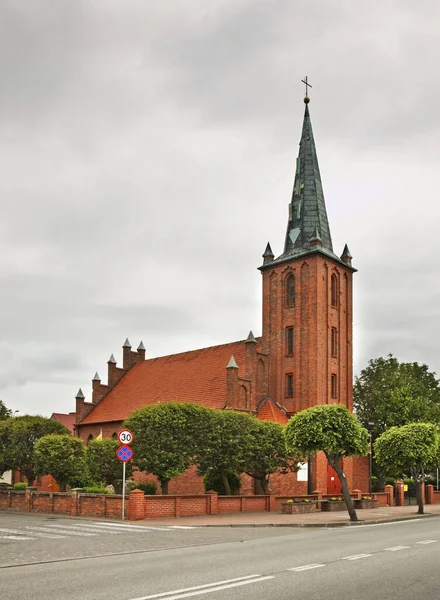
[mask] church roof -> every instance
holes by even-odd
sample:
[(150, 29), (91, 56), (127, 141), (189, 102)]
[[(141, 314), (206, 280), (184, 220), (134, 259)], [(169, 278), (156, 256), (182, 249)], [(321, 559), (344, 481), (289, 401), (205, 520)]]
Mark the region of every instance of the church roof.
[(244, 340), (237, 342), (146, 360), (135, 365), (124, 375), (113, 389), (102, 399), (79, 424), (99, 423), (110, 421), (122, 421), (128, 418), (133, 411), (145, 405), (154, 403), (175, 401), (182, 402), (192, 402), (212, 408), (224, 408), (226, 401), (226, 368), (232, 354), (239, 366), (244, 372), (246, 347)]
[(286, 413), (279, 404), (275, 402), (272, 398), (266, 398), (257, 408), (257, 418), (260, 420), (264, 420), (276, 422), (284, 425), (288, 423), (288, 418)]

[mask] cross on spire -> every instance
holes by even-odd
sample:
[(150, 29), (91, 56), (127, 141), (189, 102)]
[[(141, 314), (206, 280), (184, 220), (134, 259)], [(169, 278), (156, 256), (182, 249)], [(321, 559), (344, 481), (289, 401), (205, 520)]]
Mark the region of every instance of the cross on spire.
[(306, 91), (305, 96), (308, 97), (308, 87), (312, 88), (312, 87), (308, 82), (308, 78), (306, 75), (305, 77), (301, 82), (305, 84), (306, 87)]

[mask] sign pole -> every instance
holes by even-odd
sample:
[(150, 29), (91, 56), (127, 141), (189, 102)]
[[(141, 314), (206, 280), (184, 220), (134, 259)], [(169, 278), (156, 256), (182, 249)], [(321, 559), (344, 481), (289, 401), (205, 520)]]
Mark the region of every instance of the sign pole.
[(126, 519), (125, 518), (125, 490), (126, 482), (125, 484), (126, 476), (126, 464), (127, 463), (123, 462), (123, 472), (122, 491), (122, 520)]

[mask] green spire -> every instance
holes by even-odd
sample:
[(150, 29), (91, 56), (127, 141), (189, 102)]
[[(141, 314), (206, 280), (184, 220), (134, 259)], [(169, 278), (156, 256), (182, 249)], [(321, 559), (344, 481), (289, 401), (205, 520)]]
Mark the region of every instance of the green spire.
[(326, 253), (334, 256), (323, 191), (312, 127), (308, 106), (309, 98), (307, 97), (303, 100), (306, 104), (301, 138), (298, 157), (296, 163), (296, 170), (292, 198), (289, 208), (289, 218), (283, 255), (279, 259), (305, 254), (312, 250), (310, 243), (311, 238), (314, 238), (317, 230), (322, 241), (321, 249)]

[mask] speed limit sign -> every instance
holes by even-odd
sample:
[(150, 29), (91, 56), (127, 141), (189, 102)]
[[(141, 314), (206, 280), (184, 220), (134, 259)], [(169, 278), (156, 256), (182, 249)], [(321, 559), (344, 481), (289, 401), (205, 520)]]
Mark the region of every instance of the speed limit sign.
[(134, 437), (131, 431), (127, 430), (123, 429), (125, 430), (121, 430), (118, 434), (118, 441), (123, 445), (130, 445), (133, 441)]

